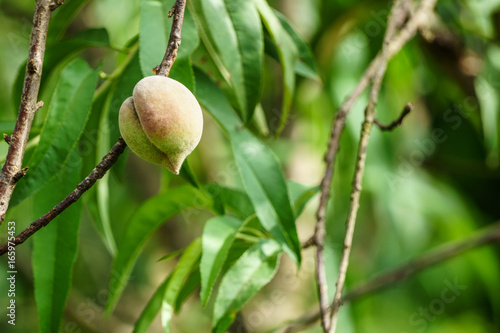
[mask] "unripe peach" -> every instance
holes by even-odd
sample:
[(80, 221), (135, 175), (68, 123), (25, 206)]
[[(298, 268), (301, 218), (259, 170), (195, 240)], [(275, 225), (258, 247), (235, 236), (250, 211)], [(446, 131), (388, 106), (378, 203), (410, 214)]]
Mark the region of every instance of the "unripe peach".
[(184, 160), (194, 149), (200, 141), (202, 133), (203, 121), (201, 109), (194, 95), (182, 84), (172, 79), (161, 76), (150, 76), (139, 81), (133, 91), (133, 97), (128, 98), (121, 106), (119, 114), (119, 124), (121, 135), (129, 147), (140, 157), (149, 162), (162, 165), (174, 173), (178, 174)]

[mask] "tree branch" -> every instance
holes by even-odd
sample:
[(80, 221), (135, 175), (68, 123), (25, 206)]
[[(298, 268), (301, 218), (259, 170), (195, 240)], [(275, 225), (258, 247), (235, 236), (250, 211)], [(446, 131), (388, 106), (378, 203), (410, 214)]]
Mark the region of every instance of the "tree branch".
[(349, 209), (346, 225), (346, 231), (343, 249), (339, 266), (338, 278), (336, 284), (336, 290), (331, 308), (330, 317), (330, 325), (327, 330), (331, 333), (335, 333), (338, 319), (338, 312), (342, 303), (342, 293), (345, 282), (354, 232), (359, 203), (362, 187), (362, 180), (365, 166), (368, 144), (372, 126), (375, 119), (375, 109), (382, 83), (389, 59), (388, 48), (392, 39), (395, 35), (400, 22), (403, 22), (409, 13), (403, 9), (401, 0), (396, 0), (389, 15), (383, 44), (377, 69), (374, 76), (368, 104), (365, 111), (365, 119), (362, 126), (358, 150), (357, 160), (351, 195), (351, 203)]
[[(92, 187), (98, 179), (102, 178), (106, 173), (116, 162), (127, 146), (124, 140), (120, 137), (109, 153), (105, 155), (101, 161), (91, 173), (79, 184), (75, 190), (47, 213), (35, 221), (31, 223), (29, 227), (24, 230), (15, 237), (14, 241), (4, 244), (0, 248), (0, 256), (8, 251), (10, 246), (16, 246), (22, 243), (28, 238), (43, 227), (47, 225), (52, 220), (80, 198), (82, 194)], [(178, 0), (171, 11), (175, 11), (175, 13), (172, 25), (171, 39), (173, 34), (179, 37), (176, 43), (169, 43), (161, 66), (163, 66), (157, 73), (158, 76), (162, 73), (167, 76), (177, 55), (177, 49), (180, 44), (180, 32), (182, 26), (183, 14), (185, 6), (185, 0)]]
[(10, 246), (16, 246), (22, 243), (32, 235), (50, 222), (72, 204), (78, 200), (81, 196), (84, 193), (96, 183), (98, 179), (102, 178), (105, 174), (116, 162), (127, 146), (123, 139), (119, 138), (118, 142), (113, 147), (109, 153), (105, 155), (101, 162), (91, 172), (76, 188), (73, 192), (72, 192), (57, 205), (44, 215), (30, 224), (30, 226), (17, 235), (14, 240), (5, 244), (0, 247), (0, 255), (2, 255), (8, 251)]
[(379, 122), (375, 117), (374, 122), (382, 131), (391, 131), (395, 128), (401, 126), (404, 119), (413, 109), (414, 107), (412, 103), (407, 103), (400, 115), (396, 120), (391, 123), (387, 125), (385, 125), (380, 122)]
[(37, 109), (37, 99), (40, 86), (47, 34), (51, 10), (51, 2), (48, 0), (36, 0), (33, 22), (33, 26), (30, 38), (30, 48), (25, 73), (24, 86), (17, 121), (13, 133), (9, 138), (9, 148), (5, 163), (0, 174), (0, 225), (4, 221), (6, 212), (14, 189), (19, 179), (24, 175), (22, 172), (22, 163), (31, 127), (35, 113)]
[[(343, 297), (342, 302), (351, 302), (363, 297), (383, 290), (394, 285), (398, 282), (402, 280), (417, 274), (426, 269), (483, 246), (498, 243), (500, 243), (500, 221), (490, 226), (482, 229), (469, 236), (457, 241), (449, 242), (414, 259), (404, 264), (386, 272), (379, 274), (365, 282), (358, 285)], [(289, 333), (298, 332), (316, 323), (320, 318), (320, 313), (316, 312), (300, 319), (281, 330), (282, 333)]]
[[(334, 166), (335, 158), (339, 148), (339, 143), (345, 124), (347, 116), (354, 103), (377, 73), (381, 66), (386, 66), (387, 61), (391, 59), (416, 33), (418, 28), (425, 23), (428, 18), (427, 16), (434, 6), (436, 0), (424, 0), (415, 14), (405, 24), (406, 15), (396, 15), (393, 26), (389, 30), (393, 30), (402, 27), (398, 34), (386, 45), (388, 39), (384, 39), (384, 45), (386, 50), (384, 54), (380, 53), (370, 64), (353, 91), (339, 109), (332, 125), (332, 130), (325, 159), (326, 165), (325, 173), (321, 183), (320, 203), (316, 214), (317, 220), (314, 236), (314, 243), (317, 247), (316, 254), (317, 268), (316, 273), (316, 277), (318, 284), (318, 291), (320, 302), (320, 308), (322, 315), (322, 325), (325, 332), (330, 328), (330, 317), (328, 313), (328, 308), (326, 278), (323, 250), (325, 234), (325, 218), (327, 205), (330, 194), (330, 189), (334, 171)], [(403, 1), (403, 5), (399, 6), (402, 13), (407, 13), (407, 4)]]
[(183, 21), (186, 0), (177, 0), (173, 7), (169, 12), (168, 17), (174, 17), (170, 34), (168, 43), (167, 50), (161, 63), (157, 71), (157, 75), (168, 76), (171, 68), (177, 56), (177, 51), (179, 46), (181, 42), (181, 32)]

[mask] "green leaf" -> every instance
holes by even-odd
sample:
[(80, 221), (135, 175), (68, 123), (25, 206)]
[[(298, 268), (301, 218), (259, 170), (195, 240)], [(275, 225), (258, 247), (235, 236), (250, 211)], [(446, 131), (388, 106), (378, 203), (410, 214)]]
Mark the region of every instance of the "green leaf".
[(59, 181), (64, 178), (64, 166), (67, 162), (70, 153), (77, 143), (84, 129), (88, 118), (93, 95), (97, 81), (98, 70), (92, 70), (83, 60), (77, 59), (69, 64), (63, 71), (60, 80), (50, 104), (46, 120), (43, 127), (39, 144), (28, 162), (30, 169), (26, 176), (21, 179), (11, 200), (11, 206), (15, 205), (36, 192), (56, 176)]
[(109, 47), (110, 45), (109, 36), (106, 29), (102, 28), (98, 28), (94, 29), (90, 29), (84, 30), (79, 33), (73, 38), (61, 41), (50, 47), (45, 56), (43, 69), (45, 74), (45, 70), (49, 71), (64, 59), (70, 55), (74, 55), (83, 50), (92, 47)]
[[(190, 12), (186, 10), (184, 16), (181, 34), (181, 45), (178, 50), (178, 58), (183, 59), (188, 58), (199, 45), (200, 43), (200, 38), (198, 34), (197, 26), (195, 20), (193, 16)], [(172, 18), (166, 20), (167, 32), (169, 36), (172, 24)], [(175, 1), (168, 0), (173, 4), (167, 8), (170, 9), (174, 5)]]
[[(12, 134), (15, 127), (16, 121), (14, 120), (10, 120), (12, 121), (0, 121), (0, 132), (3, 133), (10, 135)], [(31, 133), (34, 131), (30, 132)], [(33, 131), (33, 128), (32, 129)]]
[(164, 21), (164, 12), (163, 4), (158, 1), (142, 0), (140, 6), (140, 32), (139, 36), (140, 42), (140, 47), (139, 54), (140, 64), (143, 76), (148, 76), (152, 75), (152, 69), (161, 63), (166, 50), (167, 42)]
[(202, 239), (203, 253), (200, 266), (201, 282), (201, 289), (200, 296), (203, 305), (206, 305), (210, 296), (214, 284), (219, 274), (227, 256), (227, 254), (236, 234), (243, 223), (241, 220), (228, 216), (218, 216), (207, 221), (204, 228)]
[[(117, 84), (111, 86), (101, 93), (95, 94), (91, 109), (90, 116), (78, 145), (83, 156), (82, 174), (81, 175), (82, 179), (88, 175), (102, 159), (102, 158), (109, 150), (105, 151), (103, 135), (114, 136), (116, 141), (120, 134), (114, 135), (118, 122), (116, 115), (116, 121), (108, 120), (108, 127), (103, 120), (103, 114), (111, 113), (114, 107), (119, 103), (116, 97), (117, 93), (109, 89)], [(108, 221), (103, 221), (103, 209), (107, 205), (103, 205), (101, 193), (97, 193), (102, 181), (101, 179), (97, 184), (88, 190), (82, 198), (103, 241), (107, 248), (110, 254), (116, 251), (116, 244), (113, 249), (111, 240), (111, 233)], [(117, 167), (126, 156), (127, 149), (123, 155), (113, 167), (110, 171), (115, 173)], [(111, 95), (114, 102), (110, 103)], [(105, 214), (104, 215), (109, 220), (109, 216)], [(120, 87), (120, 80), (117, 85)]]
[[(106, 173), (95, 186), (96, 186), (97, 196), (97, 206), (104, 238), (106, 247), (111, 255), (114, 256), (116, 252), (116, 245), (111, 227), (111, 215), (109, 205), (109, 173)], [(110, 129), (109, 118), (109, 112), (113, 94), (109, 93), (100, 114), (99, 127), (100, 130), (97, 133), (96, 156), (96, 160), (98, 160), (107, 154), (111, 148), (109, 135), (110, 131), (106, 129)]]
[(229, 328), (236, 318), (237, 314), (238, 313), (233, 312), (228, 314), (219, 321), (218, 326), (212, 329), (212, 333), (226, 333), (228, 328)]
[(89, 0), (66, 0), (63, 5), (51, 14), (49, 28), (47, 36), (47, 46), (55, 42), (60, 39), (64, 34), (67, 28), (74, 17)]
[(182, 288), (179, 292), (177, 298), (175, 306), (175, 312), (177, 313), (181, 308), (186, 299), (200, 286), (201, 276), (200, 278), (200, 273), (199, 269), (197, 269), (192, 272), (191, 273), (185, 282)]
[[(245, 192), (231, 188), (222, 186), (218, 184), (213, 183), (204, 185), (204, 190), (212, 197), (214, 201), (218, 200), (229, 210), (240, 218), (245, 219), (256, 212), (255, 211), (249, 197)], [(287, 185), (289, 190), (291, 203), (293, 201), (293, 209), (297, 218), (302, 212), (305, 206), (313, 196), (319, 192), (320, 188), (319, 186), (308, 186), (292, 181), (287, 181)]]
[(226, 207), (240, 218), (245, 219), (251, 215), (255, 213), (255, 211), (249, 198), (247, 194), (242, 191), (222, 186), (218, 184), (208, 184), (204, 186), (205, 191), (211, 195), (214, 201), (219, 200)]
[[(91, 47), (109, 47), (109, 37), (106, 30), (102, 28), (100, 29), (90, 29), (82, 31), (73, 38), (66, 40), (47, 46), (43, 66), (43, 74), (41, 84), (41, 94), (45, 92), (46, 86), (46, 82), (58, 65), (67, 63), (70, 61), (81, 51)], [(13, 87), (12, 95), (12, 99), (15, 109), (19, 110), (21, 96), (22, 92), (25, 73), (26, 61), (20, 68)]]
[(162, 316), (162, 324), (165, 333), (170, 333), (170, 323), (176, 304), (177, 298), (186, 280), (199, 262), (201, 254), (201, 239), (197, 238), (186, 248), (175, 269), (170, 278), (166, 288), (162, 303), (161, 318)]
[[(174, 2), (164, 3), (159, 1), (149, 0), (142, 0), (141, 5), (140, 34), (140, 50), (139, 52), (140, 64), (143, 76), (148, 76), (152, 75), (152, 69), (161, 63), (165, 53), (171, 29), (171, 21), (166, 15)], [(179, 48), (177, 57), (171, 69), (170, 77), (182, 83), (192, 91), (194, 91), (194, 79), (189, 57), (199, 43), (199, 38), (197, 34), (195, 22), (191, 15), (186, 11), (183, 22), (183, 27), (181, 33), (182, 44)]]
[(222, 0), (200, 1), (193, 1), (194, 12), (198, 15), (203, 17), (198, 19), (200, 25), (199, 29), (207, 31), (211, 38), (204, 39), (204, 44), (211, 43), (208, 49), (213, 49), (212, 54), (216, 51), (219, 65), (219, 71), (224, 75), (226, 80), (233, 89), (241, 116), (245, 123), (251, 119), (260, 96), (261, 88), (263, 49), (263, 36), (262, 27), (259, 15), (255, 7), (249, 0)]
[(287, 184), (290, 192), (290, 196), (293, 203), (293, 205), (296, 218), (301, 214), (305, 206), (313, 196), (320, 192), (320, 186), (308, 186), (292, 181), (288, 181)]
[(164, 256), (157, 260), (158, 262), (162, 261), (166, 261), (175, 257), (183, 253), (184, 249), (181, 249), (174, 251)]
[[(109, 96), (105, 94), (101, 94), (95, 98), (94, 98), (91, 109), (90, 116), (78, 145), (82, 155), (84, 157), (82, 163), (81, 179), (84, 179), (95, 167), (98, 162), (96, 158), (97, 133), (99, 132), (100, 111), (103, 109)], [(85, 194), (82, 198), (87, 209), (90, 214), (95, 225), (102, 239), (105, 244), (103, 223), (102, 222), (98, 207), (97, 191), (97, 187), (93, 185)]]
[(109, 295), (108, 302), (106, 306), (106, 313), (111, 313), (119, 298), (123, 290), (134, 263), (142, 247), (150, 235), (164, 222), (179, 213), (188, 208), (195, 207), (210, 207), (211, 203), (209, 198), (198, 190), (190, 186), (183, 186), (176, 188), (167, 190), (167, 192), (156, 196), (148, 200), (142, 204), (123, 228), (124, 232), (117, 240), (117, 254), (114, 260), (112, 268), (112, 274), (109, 285)]
[(294, 69), (296, 73), (305, 77), (315, 80), (321, 80), (318, 74), (319, 72), (316, 61), (312, 52), (308, 44), (303, 38), (293, 27), (290, 21), (282, 14), (276, 11), (274, 11), (275, 14), (279, 19), (283, 27), (291, 37), (298, 51), (298, 57), (295, 62)]
[(192, 92), (196, 91), (195, 90), (195, 82), (193, 70), (191, 62), (188, 58), (177, 58), (172, 67), (170, 72), (169, 77), (182, 83)]
[(284, 248), (288, 255), (299, 264), (301, 259), (301, 247), (296, 230), (294, 213), (292, 209), (284, 176), (280, 167), (279, 161), (272, 151), (250, 133), (247, 129), (241, 128), (241, 122), (235, 117), (227, 100), (224, 95), (204, 74), (197, 71), (196, 76), (198, 100), (215, 118), (228, 133), (231, 141), (232, 150), (238, 167), (239, 173), (248, 195), (262, 224)]
[[(264, 239), (252, 247), (239, 258), (223, 277), (214, 306), (213, 324), (213, 328), (217, 327), (217, 331), (222, 331), (228, 327), (230, 323), (224, 319), (233, 312), (237, 311), (264, 286), (270, 281), (276, 272), (278, 264), (278, 257), (281, 252), (281, 248), (278, 243), (270, 239)], [(223, 323), (225, 327), (219, 327)]]
[(270, 149), (252, 135), (249, 130), (242, 130), (233, 132), (231, 139), (232, 148), (240, 174), (242, 180), (248, 195), (262, 224), (284, 248), (287, 253), (298, 263), (300, 263), (301, 253), (301, 246), (297, 234), (295, 223), (295, 217), (291, 205), (287, 186), (277, 158)]
[(275, 136), (278, 137), (286, 124), (290, 110), (295, 87), (295, 63), (297, 59), (298, 52), (294, 42), (286, 30), (282, 25), (276, 15), (273, 9), (269, 6), (265, 0), (254, 0), (265, 26), (271, 37), (277, 49), (283, 73), (283, 86), (284, 86), (281, 117), (279, 124), (279, 126), (270, 129), (275, 132)]
[(150, 326), (160, 309), (162, 304), (163, 297), (165, 293), (166, 287), (170, 279), (171, 275), (169, 275), (162, 283), (157, 289), (142, 312), (139, 318), (136, 322), (134, 328), (133, 333), (147, 333)]
[[(143, 78), (139, 62), (138, 52), (132, 59), (128, 65), (123, 71), (123, 73), (119, 78), (113, 93), (113, 97), (110, 105), (108, 121), (108, 128), (99, 130), (106, 130), (109, 134), (110, 145), (113, 145), (121, 134), (119, 130), (118, 123), (119, 110), (122, 104), (128, 97), (132, 96), (133, 90), (138, 81)], [(110, 170), (116, 171), (115, 166)]]
[(216, 64), (216, 60), (214, 60), (214, 55), (218, 59), (214, 53), (215, 51), (210, 52), (207, 47), (204, 43), (200, 43), (191, 56), (192, 64), (197, 68), (204, 72), (210, 79), (216, 83), (219, 88), (226, 94), (227, 98), (235, 102), (232, 104), (236, 104), (236, 98), (232, 89), (229, 84), (219, 70), (219, 66)]
[(208, 77), (208, 76), (198, 70), (195, 70), (196, 86), (196, 96), (201, 105), (211, 114), (222, 128), (229, 134), (230, 131), (243, 126), (242, 122), (234, 112), (226, 97), (222, 92)]
[[(174, 286), (169, 284), (174, 273), (174, 271), (157, 289), (141, 314), (140, 318), (137, 320), (133, 332), (138, 333), (148, 332), (149, 327), (160, 310), (161, 309), (163, 300), (167, 290), (167, 286)], [(196, 268), (190, 272), (178, 293), (175, 302), (175, 312), (179, 311), (183, 303), (187, 298), (200, 284), (200, 274), (199, 269)], [(175, 251), (170, 258), (184, 251), (184, 250)], [(160, 260), (167, 260), (163, 258)]]
[[(40, 325), (40, 332), (58, 332), (71, 286), (73, 268), (77, 256), (78, 233), (82, 209), (81, 201), (77, 201), (57, 217), (47, 226), (33, 236), (33, 268), (35, 297)], [(63, 197), (74, 189), (79, 180), (80, 173), (79, 163), (82, 159), (74, 149), (71, 154), (71, 160), (76, 162), (76, 167), (68, 167), (63, 183), (54, 178), (34, 197), (34, 215), (38, 217), (44, 214), (58, 203)]]
[(185, 160), (181, 168), (180, 172), (180, 176), (190, 183), (193, 187), (200, 188), (200, 184), (190, 165), (188, 160)]

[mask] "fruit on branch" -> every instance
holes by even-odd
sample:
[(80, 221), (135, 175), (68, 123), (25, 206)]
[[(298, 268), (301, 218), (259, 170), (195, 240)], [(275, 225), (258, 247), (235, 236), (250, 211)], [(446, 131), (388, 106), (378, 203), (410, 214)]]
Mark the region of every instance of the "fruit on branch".
[(133, 91), (133, 96), (124, 101), (119, 112), (119, 126), (122, 137), (134, 153), (146, 161), (164, 166), (173, 173), (178, 174), (184, 160), (194, 149), (201, 139), (203, 125), (203, 121), (201, 109), (194, 95), (181, 83), (172, 79), (161, 76), (150, 76), (139, 81)]

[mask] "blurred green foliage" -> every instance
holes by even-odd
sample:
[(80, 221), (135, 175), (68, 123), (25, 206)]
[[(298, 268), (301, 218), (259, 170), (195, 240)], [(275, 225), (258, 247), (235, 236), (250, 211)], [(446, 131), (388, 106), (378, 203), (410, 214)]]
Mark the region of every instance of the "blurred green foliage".
[[(0, 332), (52, 331), (63, 314), (62, 332), (162, 331), (171, 320), (172, 332), (204, 332), (222, 330), (236, 320), (230, 332), (268, 332), (317, 309), (313, 249), (300, 251), (299, 245), (313, 234), (318, 199), (315, 195), (324, 170), (323, 161), (335, 112), (380, 49), (391, 1), (283, 0), (266, 1), (228, 1), (188, 0), (181, 47), (171, 75), (194, 91), (206, 111), (203, 139), (179, 177), (125, 153), (107, 176), (82, 197), (81, 206), (75, 206), (17, 249), (17, 326), (13, 329), (2, 318)], [(401, 127), (389, 133), (374, 129), (368, 149), (368, 157), (346, 289), (445, 242), (465, 237), (479, 228), (500, 220), (500, 1), (441, 0), (436, 7), (437, 16), (430, 19), (430, 31), (414, 38), (389, 64), (377, 107), (377, 118), (386, 124), (397, 118), (407, 101), (416, 107)], [(166, 15), (174, 1), (69, 0), (52, 14), (40, 98), (46, 105), (37, 112), (24, 162), (37, 164), (19, 184), (6, 219), (16, 221), (18, 232), (60, 200), (85, 177), (118, 138), (117, 113), (122, 102), (130, 95), (135, 83), (161, 61), (171, 25)], [(470, 252), (342, 308), (339, 327), (342, 332), (495, 332), (500, 330), (500, 277), (498, 245)], [(0, 100), (0, 131), (11, 134), (16, 119), (29, 43), (34, 1), (2, 0), (0, 8)], [(329, 294), (333, 296), (362, 118), (367, 101), (366, 93), (355, 105), (348, 118), (337, 160), (328, 215), (326, 254)], [(0, 291), (8, 290), (4, 257), (1, 261)], [(226, 14), (218, 17), (218, 3), (231, 3)], [(77, 108), (64, 100), (79, 90)], [(0, 142), (0, 159), (4, 160), (8, 144)], [(60, 240), (75, 239), (78, 232), (78, 248)], [(1, 296), (0, 307), (6, 306), (8, 298)], [(321, 332), (317, 325), (304, 332)], [(234, 312), (250, 298), (239, 315)], [(0, 227), (3, 241), (7, 224)], [(51, 314), (36, 321), (37, 314)], [(249, 16), (240, 16), (243, 7)]]

